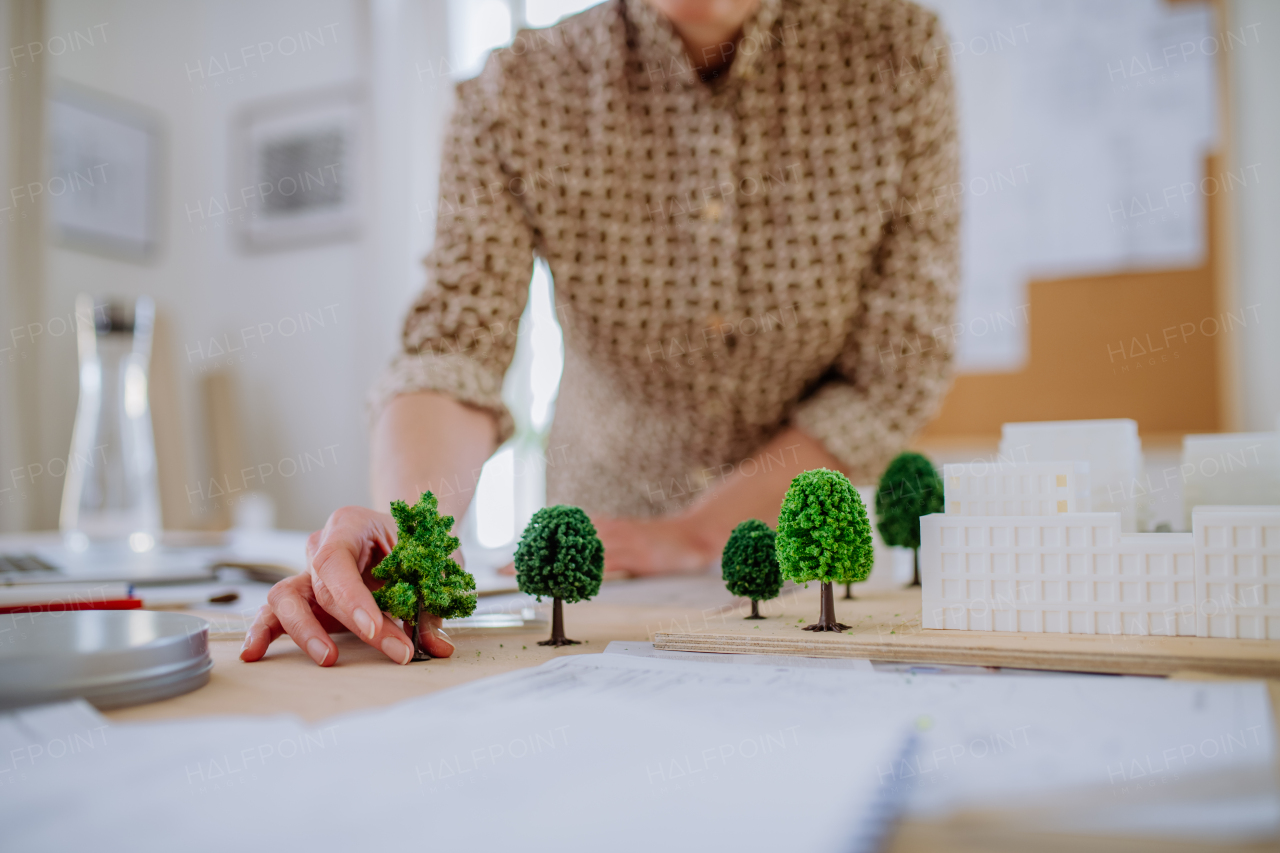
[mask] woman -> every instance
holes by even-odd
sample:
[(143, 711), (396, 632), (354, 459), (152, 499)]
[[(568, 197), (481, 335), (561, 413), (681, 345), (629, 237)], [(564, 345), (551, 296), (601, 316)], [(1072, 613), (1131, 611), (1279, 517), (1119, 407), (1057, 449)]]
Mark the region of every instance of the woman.
[[(526, 33), (490, 59), (480, 77), (461, 85), (441, 172), (441, 207), (427, 285), (406, 322), (403, 351), (375, 390), (372, 489), (375, 507), (435, 490), (443, 512), (461, 517), (482, 463), (513, 428), (499, 397), (536, 254), (550, 265), (565, 342), (565, 365), (551, 438), (548, 500), (587, 508), (604, 540), (608, 569), (643, 575), (701, 570), (715, 559), (735, 524), (747, 518), (773, 519), (793, 475), (822, 465), (871, 483), (937, 407), (946, 385), (948, 337), (957, 277), (957, 210), (939, 202), (957, 181), (956, 128), (945, 40), (933, 15), (899, 0), (610, 0), (543, 32)], [(270, 641), (286, 631), (321, 666), (338, 659), (329, 632), (349, 629), (399, 663), (412, 656), (407, 636), (373, 603), (369, 570), (394, 542), (395, 526), (384, 512), (346, 506), (308, 542), (309, 573), (278, 584), (245, 641), (244, 661), (261, 659)], [(423, 625), (423, 642), (433, 656), (453, 652), (437, 623)]]

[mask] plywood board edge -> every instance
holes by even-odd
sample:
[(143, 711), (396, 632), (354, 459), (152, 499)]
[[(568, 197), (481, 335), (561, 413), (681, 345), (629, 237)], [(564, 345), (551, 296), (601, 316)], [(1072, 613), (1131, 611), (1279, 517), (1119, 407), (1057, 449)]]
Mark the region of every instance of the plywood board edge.
[(957, 664), (1058, 671), (1167, 676), (1177, 672), (1204, 671), (1240, 677), (1280, 678), (1280, 657), (1232, 656), (1227, 649), (1221, 656), (1209, 654), (1173, 654), (1166, 652), (1118, 652), (1088, 649), (1071, 650), (1011, 649), (949, 645), (868, 642), (797, 641), (786, 638), (744, 638), (731, 635), (712, 635), (659, 633), (654, 635), (654, 647), (659, 650), (733, 654), (768, 654), (836, 658), (858, 658), (911, 663)]

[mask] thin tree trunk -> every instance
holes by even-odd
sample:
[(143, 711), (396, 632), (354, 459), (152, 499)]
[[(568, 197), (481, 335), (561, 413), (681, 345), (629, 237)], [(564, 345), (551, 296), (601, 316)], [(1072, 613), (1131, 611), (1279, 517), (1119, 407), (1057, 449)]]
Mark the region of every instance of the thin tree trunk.
[(851, 590), (852, 584), (848, 582), (845, 586), (845, 594), (843, 598), (845, 600), (854, 600), (854, 596), (852, 595)]
[(563, 625), (563, 619), (562, 600), (558, 597), (554, 597), (553, 604), (552, 633), (549, 639), (538, 643), (539, 645), (554, 646), (560, 646), (574, 644), (578, 644), (578, 641), (571, 640), (565, 637)]
[(420, 634), (420, 626), (425, 613), (420, 609), (414, 622), (405, 621), (404, 626), (411, 639), (413, 653), (411, 661), (431, 660), (431, 656), (422, 645)]
[(827, 583), (822, 583), (821, 589), (820, 623), (826, 625), (835, 621), (834, 610), (834, 598), (831, 584)]
[(563, 627), (563, 608), (562, 601), (559, 597), (555, 597), (553, 603), (553, 620), (551, 638), (552, 642), (566, 640)]
[(827, 631), (842, 632), (850, 627), (836, 621), (835, 615), (832, 582), (821, 583), (821, 595), (820, 616), (817, 623), (808, 626), (803, 630), (816, 631)]
[(743, 619), (754, 620), (758, 620), (766, 618), (759, 614), (758, 605), (759, 603), (757, 599), (752, 599), (751, 602), (752, 607), (751, 614)]
[(912, 586), (918, 587), (921, 586), (921, 582), (919, 564), (919, 548), (913, 548), (913, 561), (914, 565)]

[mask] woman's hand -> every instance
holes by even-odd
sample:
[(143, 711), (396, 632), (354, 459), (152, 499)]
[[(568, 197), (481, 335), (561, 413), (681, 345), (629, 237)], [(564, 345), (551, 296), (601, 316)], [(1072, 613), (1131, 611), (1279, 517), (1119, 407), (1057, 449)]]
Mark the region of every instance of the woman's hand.
[(645, 519), (596, 517), (593, 521), (604, 547), (605, 571), (638, 577), (660, 575), (697, 573), (706, 570), (719, 555), (719, 550), (700, 535), (697, 525), (681, 517)]
[(788, 427), (777, 434), (753, 456), (749, 475), (745, 464), (739, 465), (722, 482), (704, 492), (700, 499), (676, 515), (650, 519), (592, 518), (605, 548), (605, 572), (622, 572), (634, 576), (695, 573), (705, 570), (719, 557), (735, 526), (748, 518), (758, 518), (776, 527), (778, 511), (792, 478), (804, 470), (822, 467), (838, 470), (841, 463), (816, 440), (794, 427)]
[[(718, 549), (699, 538), (693, 525), (679, 517), (645, 519), (598, 517), (591, 519), (604, 547), (605, 576), (626, 577), (639, 577), (697, 573), (707, 569), (720, 553)], [(509, 563), (498, 570), (501, 575), (515, 575), (514, 563)]]
[[(371, 570), (393, 548), (398, 530), (391, 515), (349, 505), (334, 512), (323, 529), (312, 534), (307, 541), (307, 572), (277, 583), (270, 591), (268, 605), (262, 608), (246, 636), (240, 659), (246, 662), (261, 660), (271, 642), (285, 632), (320, 666), (330, 666), (337, 661), (338, 648), (328, 634), (349, 630), (398, 664), (406, 664), (412, 659), (412, 643), (402, 629), (377, 606), (370, 591), (382, 584), (372, 578)], [(432, 657), (449, 657), (455, 649), (440, 629), (441, 619), (427, 616), (419, 624), (421, 643)]]

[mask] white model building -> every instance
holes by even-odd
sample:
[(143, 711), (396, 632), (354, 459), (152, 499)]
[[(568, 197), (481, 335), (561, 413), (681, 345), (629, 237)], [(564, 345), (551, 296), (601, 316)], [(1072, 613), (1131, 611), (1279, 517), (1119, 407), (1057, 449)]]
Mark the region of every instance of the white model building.
[(1055, 462), (1061, 460), (1080, 460), (1088, 463), (1092, 510), (1098, 512), (1119, 511), (1123, 530), (1129, 532), (1145, 528), (1145, 507), (1140, 503), (1135, 484), (1141, 481), (1144, 469), (1142, 451), (1136, 422), (1128, 419), (1009, 423), (1003, 424), (998, 456), (1018, 464)]
[(945, 513), (965, 515), (1048, 515), (1066, 512), (1086, 512), (1090, 510), (1089, 465), (1082, 462), (1052, 462), (1022, 465), (1012, 465), (1000, 460), (993, 463), (978, 461), (970, 463), (945, 465), (943, 470)]
[[(1119, 512), (1003, 513), (1003, 501), (994, 501), (995, 512), (984, 515), (967, 514), (947, 500), (944, 512), (922, 517), (920, 561), (924, 628), (1059, 633), (1205, 636), (1280, 639), (1280, 506), (1197, 508), (1192, 533), (1124, 533)], [(946, 490), (959, 496), (985, 491), (988, 481), (971, 470), (947, 470)]]
[(1191, 529), (1192, 509), (1197, 506), (1233, 504), (1264, 505), (1280, 504), (1280, 432), (1185, 435), (1179, 472), (1182, 483), (1185, 529)]
[(1193, 529), (1197, 594), (1198, 601), (1197, 632), (1200, 636), (1280, 639), (1280, 505), (1261, 506), (1201, 506), (1193, 511)]

